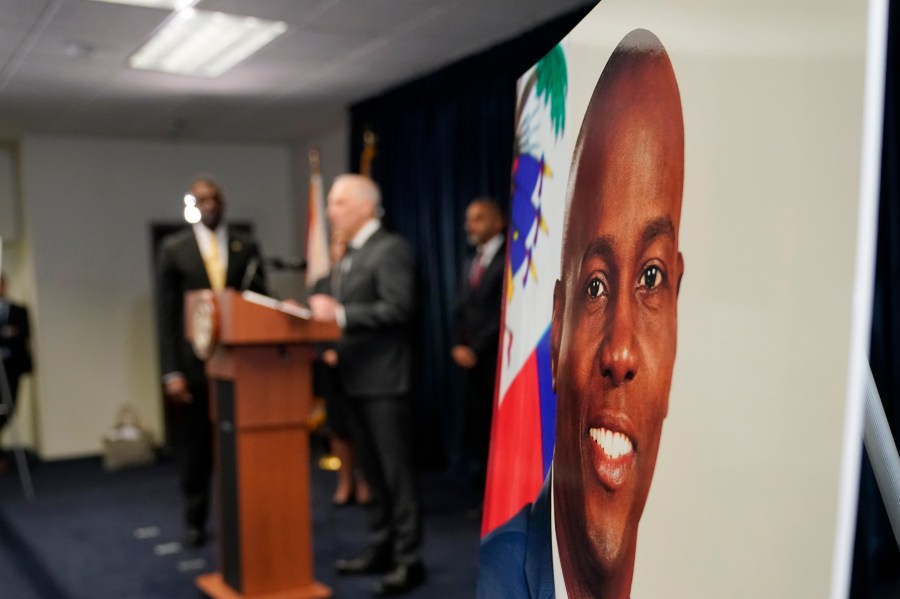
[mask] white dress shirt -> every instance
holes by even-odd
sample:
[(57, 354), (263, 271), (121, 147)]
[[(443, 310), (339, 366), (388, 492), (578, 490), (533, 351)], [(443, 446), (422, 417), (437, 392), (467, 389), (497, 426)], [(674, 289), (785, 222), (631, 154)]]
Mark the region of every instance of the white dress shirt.
[[(354, 250), (362, 248), (369, 238), (381, 228), (381, 221), (376, 218), (372, 218), (361, 227), (353, 237), (348, 245)], [(336, 321), (341, 329), (346, 328), (346, 316), (343, 304), (336, 305)], [(340, 266), (343, 276), (350, 270), (352, 263), (352, 254), (344, 256)]]
[(193, 224), (193, 231), (199, 247), (202, 257), (207, 256), (210, 250), (210, 245), (214, 242), (218, 244), (219, 254), (222, 264), (223, 269), (227, 274), (228, 260), (228, 241), (227, 226), (221, 223), (213, 232), (201, 222)]

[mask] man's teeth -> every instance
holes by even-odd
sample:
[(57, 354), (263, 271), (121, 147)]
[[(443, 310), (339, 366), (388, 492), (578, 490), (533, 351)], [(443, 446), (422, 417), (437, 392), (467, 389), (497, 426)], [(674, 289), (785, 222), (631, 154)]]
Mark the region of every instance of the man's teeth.
[(633, 447), (629, 438), (618, 432), (610, 431), (604, 428), (590, 428), (590, 434), (592, 438), (602, 449), (605, 454), (611, 458), (618, 458), (633, 451)]

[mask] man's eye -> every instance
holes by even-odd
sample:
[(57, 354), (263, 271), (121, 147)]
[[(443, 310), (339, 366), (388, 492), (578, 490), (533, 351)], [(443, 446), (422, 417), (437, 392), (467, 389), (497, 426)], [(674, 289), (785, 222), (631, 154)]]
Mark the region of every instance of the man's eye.
[(595, 298), (600, 296), (604, 292), (605, 288), (602, 281), (598, 278), (595, 277), (591, 279), (588, 285), (588, 293), (591, 298)]
[(653, 289), (662, 282), (662, 274), (659, 268), (655, 266), (650, 266), (643, 271), (640, 281), (640, 285), (648, 289)]

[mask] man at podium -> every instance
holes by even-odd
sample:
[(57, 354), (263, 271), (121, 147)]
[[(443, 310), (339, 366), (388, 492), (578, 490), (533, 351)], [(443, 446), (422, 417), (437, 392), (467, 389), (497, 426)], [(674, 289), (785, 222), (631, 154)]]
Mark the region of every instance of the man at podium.
[(421, 553), (421, 515), (415, 480), (411, 443), (411, 412), (409, 399), (412, 351), (410, 336), (415, 302), (414, 263), (410, 248), (402, 238), (384, 229), (377, 215), (380, 208), (380, 190), (370, 178), (358, 175), (342, 175), (336, 179), (329, 193), (327, 211), (333, 234), (350, 240), (332, 296), (315, 294), (308, 299), (314, 320), (338, 323), (343, 333), (337, 345), (337, 378), (346, 398), (347, 416), (363, 473), (371, 488), (369, 548), (360, 555), (336, 561), (336, 569), (341, 574), (386, 573), (373, 589), (376, 594), (387, 595), (406, 591), (424, 582), (425, 574)]
[(212, 467), (212, 445), (208, 385), (203, 362), (195, 356), (185, 337), (183, 306), (185, 292), (202, 289), (219, 290), (244, 287), (265, 294), (265, 278), (258, 244), (250, 237), (225, 225), (223, 220), (225, 203), (221, 190), (215, 180), (200, 178), (193, 183), (190, 190), (200, 214), (201, 221), (164, 239), (158, 255), (158, 322), (162, 379), (166, 399), (178, 409), (178, 441), (182, 452), (181, 487), (185, 500), (185, 543), (196, 548), (206, 541), (206, 523), (209, 509), (210, 479)]

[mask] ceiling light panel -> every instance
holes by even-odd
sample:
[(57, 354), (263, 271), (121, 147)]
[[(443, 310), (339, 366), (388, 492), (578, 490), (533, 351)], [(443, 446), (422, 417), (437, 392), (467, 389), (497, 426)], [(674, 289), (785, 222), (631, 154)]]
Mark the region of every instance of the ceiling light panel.
[(218, 77), (287, 31), (287, 23), (188, 8), (175, 13), (152, 38), (128, 60), (131, 68), (211, 78)]
[(163, 9), (170, 10), (179, 10), (191, 6), (197, 2), (197, 0), (92, 0), (98, 2), (103, 2), (113, 4), (120, 4)]

